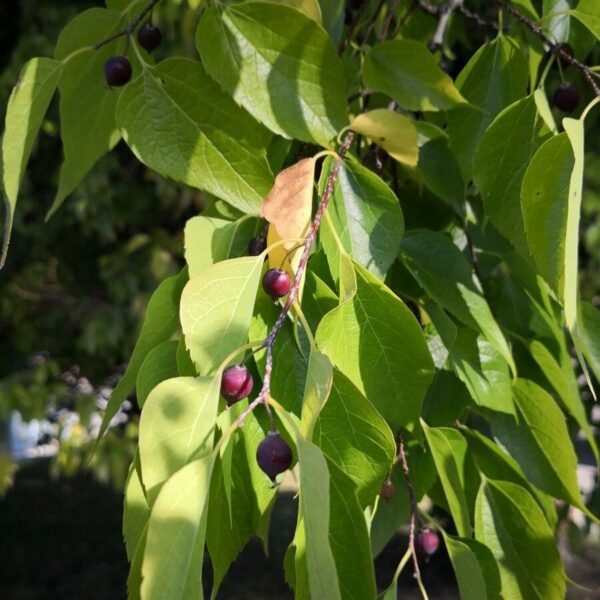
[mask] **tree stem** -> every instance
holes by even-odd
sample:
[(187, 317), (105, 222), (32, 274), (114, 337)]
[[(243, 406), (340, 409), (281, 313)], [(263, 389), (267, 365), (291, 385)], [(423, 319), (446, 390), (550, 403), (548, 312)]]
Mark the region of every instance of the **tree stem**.
[(278, 317), (260, 348), (266, 349), (266, 360), (262, 387), (257, 398), (250, 403), (246, 410), (241, 413), (237, 421), (239, 428), (243, 425), (245, 419), (260, 403), (264, 404), (271, 420), (271, 425), (273, 429), (273, 420), (269, 404), (270, 386), (273, 359), (272, 354), (273, 346), (294, 302), (296, 302), (312, 246), (320, 226), (321, 221), (329, 203), (343, 160), (351, 145), (354, 138), (354, 132), (350, 131), (345, 135), (336, 161), (329, 176), (320, 202), (308, 232), (304, 239), (304, 247), (289, 294)]
[(397, 438), (398, 456), (408, 493), (410, 509), (409, 528), (409, 547), (412, 553), (414, 569), (414, 576), (417, 580), (422, 590), (421, 575), (416, 551), (415, 534), (416, 520), (418, 509), (413, 485), (410, 477), (410, 473), (405, 451), (404, 441), (402, 432), (398, 430)]
[(600, 88), (594, 79), (593, 74), (588, 66), (573, 57), (559, 44), (553, 42), (545, 35), (541, 26), (527, 18), (515, 9), (510, 3), (505, 0), (495, 0), (498, 5), (506, 12), (512, 16), (525, 26), (545, 44), (553, 54), (558, 55), (561, 59), (577, 68), (582, 74), (592, 89), (595, 95), (600, 97)]
[(109, 43), (124, 36), (130, 36), (144, 18), (154, 7), (161, 0), (151, 0), (138, 15), (122, 30), (102, 40), (95, 45), (93, 49), (97, 50)]

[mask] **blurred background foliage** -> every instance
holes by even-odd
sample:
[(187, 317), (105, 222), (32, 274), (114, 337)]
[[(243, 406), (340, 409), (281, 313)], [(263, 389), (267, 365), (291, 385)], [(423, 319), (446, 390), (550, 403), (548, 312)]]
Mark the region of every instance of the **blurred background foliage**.
[[(72, 474), (85, 462), (89, 447), (89, 435), (97, 425), (97, 411), (110, 392), (132, 350), (150, 293), (163, 279), (181, 269), (183, 229), (186, 220), (199, 212), (205, 203), (201, 193), (164, 180), (141, 165), (123, 143), (102, 159), (54, 218), (44, 221), (55, 194), (62, 153), (59, 131), (58, 102), (55, 98), (46, 118), (23, 183), (8, 262), (0, 274), (0, 427), (5, 427), (13, 410), (20, 411), (23, 421), (47, 418), (54, 424), (49, 435), (62, 440), (54, 458), (53, 470)], [(60, 31), (76, 14), (100, 3), (87, 0), (71, 0), (58, 3), (51, 0), (24, 0), (0, 4), (0, 114), (4, 115), (10, 92), (24, 63), (33, 56), (51, 56)], [(134, 446), (128, 442), (135, 436), (135, 418), (126, 426), (114, 429), (91, 463), (97, 475), (121, 487), (124, 483)], [(194, 13), (187, 4), (166, 3), (159, 20), (165, 40), (161, 54), (186, 54), (193, 46)], [(0, 432), (0, 492), (10, 480), (15, 467), (1, 447), (4, 434)], [(43, 432), (39, 441), (48, 442)], [(79, 421), (72, 423), (74, 413)]]

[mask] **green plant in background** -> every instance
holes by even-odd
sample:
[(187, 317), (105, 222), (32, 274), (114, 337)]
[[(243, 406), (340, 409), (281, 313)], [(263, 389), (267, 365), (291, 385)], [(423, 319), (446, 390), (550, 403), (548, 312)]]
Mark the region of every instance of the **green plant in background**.
[[(138, 443), (125, 490), (124, 534), (130, 563), (129, 597), (170, 600), (202, 597), (202, 560), (206, 547), (214, 570), (213, 597), (233, 560), (254, 534), (266, 541), (277, 485), (288, 468), (298, 469), (298, 527), (285, 559), (285, 575), (297, 598), (376, 598), (373, 560), (404, 521), (409, 524), (409, 546), (383, 599), (396, 598), (396, 578), (409, 562), (425, 599), (418, 561), (446, 545), (463, 598), (564, 598), (567, 581), (554, 538), (559, 521), (555, 500), (598, 521), (579, 492), (572, 432), (581, 431), (596, 461), (598, 446), (573, 369), (572, 346), (587, 380), (600, 375), (600, 312), (590, 301), (593, 285), (578, 288), (578, 248), (586, 149), (593, 150), (600, 92), (596, 60), (600, 6), (593, 0), (564, 3), (362, 2), (345, 5), (337, 0), (195, 4), (180, 14), (183, 31), (196, 26), (196, 54), (162, 56), (158, 0), (108, 0), (106, 8), (92, 8), (75, 17), (60, 35), (52, 58), (33, 58), (25, 66), (8, 104), (2, 154), (7, 205), (5, 256), (25, 167), (48, 106), (58, 90), (63, 160), (49, 214), (66, 204), (97, 163), (121, 141), (154, 173), (204, 192), (205, 212), (186, 221), (184, 233), (185, 267), (177, 273), (173, 261), (150, 299), (127, 369), (110, 396), (99, 432), (100, 439), (134, 387), (140, 411)], [(449, 528), (418, 507), (425, 495), (452, 517)], [(135, 277), (136, 265), (126, 251), (117, 273)], [(124, 292), (121, 277), (107, 276), (116, 296)], [(94, 331), (85, 350), (92, 357), (98, 337)], [(143, 215), (148, 199), (135, 202)]]

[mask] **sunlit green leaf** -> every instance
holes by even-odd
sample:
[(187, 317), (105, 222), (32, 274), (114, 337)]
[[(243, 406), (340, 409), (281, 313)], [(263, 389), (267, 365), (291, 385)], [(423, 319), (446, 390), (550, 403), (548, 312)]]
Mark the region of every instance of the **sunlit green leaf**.
[(412, 424), (418, 417), (425, 392), (433, 376), (433, 365), (421, 330), (416, 320), (404, 303), (362, 266), (354, 262), (354, 271), (340, 279), (350, 278), (344, 285), (349, 293), (342, 303), (324, 317), (317, 331), (316, 340), (319, 347), (331, 360), (334, 364), (370, 401), (392, 426)]
[(558, 551), (555, 546), (554, 535), (537, 504), (524, 488), (509, 482), (486, 480), (482, 485), (477, 501), (475, 520), (476, 538), (490, 548), (499, 564), (503, 597), (518, 600), (562, 600), (565, 595), (565, 575)]
[(284, 136), (327, 145), (340, 129), (347, 124), (345, 84), (341, 62), (328, 36), (313, 20), (288, 6), (259, 2), (230, 5), (224, 9), (209, 8), (201, 18), (196, 37), (202, 61), (208, 72), (232, 97), (256, 118), (274, 132)]
[(217, 263), (202, 271), (188, 282), (182, 293), (180, 312), (181, 324), (187, 347), (199, 373), (206, 374), (213, 372), (232, 351), (246, 342), (263, 262), (263, 256), (233, 259)]
[(195, 456), (212, 447), (212, 433), (215, 426), (221, 378), (218, 374), (212, 377), (193, 378), (189, 377), (178, 377), (160, 383), (149, 395), (141, 415), (139, 447), (144, 484), (149, 493), (157, 486), (170, 477)]
[(33, 58), (23, 68), (9, 100), (5, 120), (5, 129), (2, 141), (2, 158), (3, 184), (6, 195), (6, 215), (4, 223), (4, 233), (2, 251), (0, 259), (0, 267), (4, 264), (9, 244), (14, 214), (21, 181), (36, 138), (62, 72), (63, 66), (60, 62), (47, 58)]
[(374, 46), (368, 54), (364, 68), (365, 85), (375, 90), (383, 92), (394, 98), (403, 108), (411, 110), (444, 110), (466, 102), (452, 81), (439, 67), (435, 58), (422, 43), (404, 39), (387, 41)]

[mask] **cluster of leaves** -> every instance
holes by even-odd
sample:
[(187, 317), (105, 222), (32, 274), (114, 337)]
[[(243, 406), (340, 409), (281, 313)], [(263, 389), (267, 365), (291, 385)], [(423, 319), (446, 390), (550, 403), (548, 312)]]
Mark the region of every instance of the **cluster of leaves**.
[[(122, 138), (140, 160), (157, 173), (216, 196), (212, 213), (192, 218), (185, 227), (186, 269), (162, 282), (152, 297), (129, 366), (108, 403), (103, 430), (135, 385), (141, 412), (138, 447), (126, 487), (124, 532), (130, 564), (129, 597), (155, 600), (202, 598), (201, 570), (206, 545), (214, 570), (214, 596), (229, 566), (253, 534), (266, 540), (276, 490), (255, 462), (256, 451), (270, 424), (261, 405), (238, 421), (249, 402), (243, 399), (228, 409), (219, 395), (222, 369), (241, 360), (251, 342), (265, 340), (282, 310), (259, 287), (265, 256), (273, 268), (284, 264), (301, 282), (300, 293), (273, 346), (245, 355), (259, 387), (267, 372), (276, 427), (291, 446), (299, 469), (298, 522), (285, 562), (286, 578), (299, 598), (376, 598), (373, 560), (406, 518), (431, 520), (410, 501), (426, 495), (451, 515), (455, 527), (442, 532), (463, 598), (563, 598), (567, 579), (553, 538), (558, 522), (555, 500), (577, 507), (594, 520), (579, 493), (570, 423), (583, 432), (596, 459), (599, 451), (578, 390), (569, 350), (571, 341), (597, 377), (600, 373), (600, 312), (578, 298), (578, 234), (584, 165), (584, 126), (594, 118), (594, 100), (576, 117), (557, 123), (545, 95), (549, 58), (542, 43), (514, 22), (480, 46), (453, 80), (426, 46), (443, 21), (413, 5), (366, 1), (356, 10), (335, 0), (231, 3), (202, 7), (195, 40), (202, 61), (173, 57), (156, 63), (130, 39), (133, 79), (119, 92), (103, 87), (103, 63), (126, 49), (123, 37), (94, 51), (97, 42), (124, 29), (145, 8), (143, 0), (108, 0), (106, 8), (90, 9), (74, 19), (61, 34), (53, 58), (34, 59), (26, 65), (9, 103), (3, 147), (4, 181), (11, 222), (24, 167), (50, 99), (59, 88), (64, 159), (52, 211), (57, 209), (99, 159)], [(581, 0), (575, 8), (552, 18), (556, 2), (537, 7), (522, 0), (514, 5), (531, 20), (543, 17), (556, 41), (570, 42), (577, 58), (586, 58), (600, 36), (600, 8), (595, 0)], [(327, 198), (330, 183), (334, 190), (306, 269), (295, 246), (309, 229), (314, 197)], [(347, 128), (360, 134), (343, 164), (328, 155), (314, 186), (317, 154), (329, 154)], [(244, 256), (249, 240), (263, 229), (259, 214), (269, 219), (268, 249), (257, 256)], [(378, 501), (381, 483), (390, 478), (398, 491), (388, 503)], [(395, 579), (383, 598), (395, 598)], [(398, 461), (398, 439), (407, 461)]]

